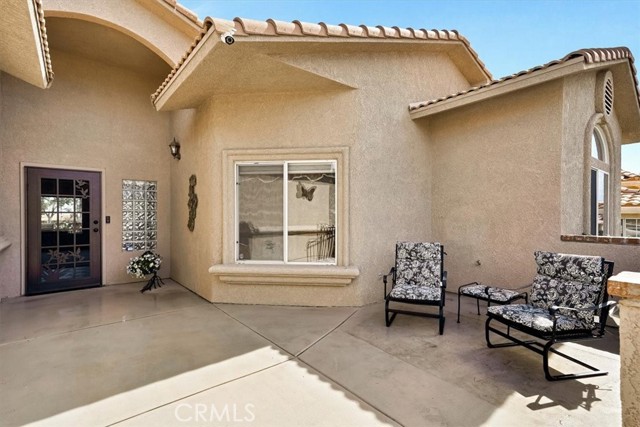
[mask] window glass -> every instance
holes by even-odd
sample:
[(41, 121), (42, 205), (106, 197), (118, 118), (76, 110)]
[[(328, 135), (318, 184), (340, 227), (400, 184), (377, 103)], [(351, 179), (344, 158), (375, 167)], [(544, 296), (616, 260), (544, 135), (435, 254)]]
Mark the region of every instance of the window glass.
[(237, 229), (238, 235), (237, 246), (237, 259), (241, 261), (282, 261), (284, 252), (283, 245), (283, 178), (284, 168), (282, 164), (276, 165), (271, 164), (263, 165), (242, 165), (238, 166), (237, 187), (237, 198), (238, 220)]
[(640, 218), (623, 218), (622, 221), (622, 236), (627, 237), (640, 237)]
[(313, 263), (336, 264), (336, 163), (331, 161), (296, 162), (237, 164), (236, 260), (240, 262), (253, 261), (263, 261), (291, 263)]
[(603, 137), (601, 136), (600, 132), (596, 127), (592, 135), (592, 139), (591, 156), (595, 159), (605, 162), (607, 162), (607, 152), (606, 147), (604, 143)]
[(600, 129), (596, 127), (593, 131), (592, 136), (591, 152), (592, 158), (591, 162), (590, 185), (590, 234), (595, 235), (609, 235), (609, 214), (610, 210), (609, 191), (609, 170), (607, 146), (602, 133)]
[(601, 158), (600, 147), (596, 138), (595, 133), (592, 135), (591, 156), (596, 159), (600, 160)]
[(322, 262), (335, 263), (335, 165), (331, 163), (290, 163), (288, 167), (288, 183), (287, 187), (288, 203), (288, 262)]
[(608, 215), (608, 174), (601, 170), (593, 169), (591, 174), (592, 180), (592, 186), (591, 205), (592, 217), (591, 234), (600, 236), (608, 233), (607, 221)]

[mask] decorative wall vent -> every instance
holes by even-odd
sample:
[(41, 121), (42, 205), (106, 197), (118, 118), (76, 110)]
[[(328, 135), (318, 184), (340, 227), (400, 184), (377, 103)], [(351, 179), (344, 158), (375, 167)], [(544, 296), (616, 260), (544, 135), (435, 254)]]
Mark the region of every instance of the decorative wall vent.
[(596, 109), (598, 113), (603, 113), (607, 116), (610, 116), (613, 111), (614, 99), (614, 94), (613, 77), (611, 71), (603, 71), (597, 75), (596, 90)]
[(604, 95), (604, 110), (605, 114), (610, 115), (613, 109), (613, 81), (609, 78), (605, 78)]

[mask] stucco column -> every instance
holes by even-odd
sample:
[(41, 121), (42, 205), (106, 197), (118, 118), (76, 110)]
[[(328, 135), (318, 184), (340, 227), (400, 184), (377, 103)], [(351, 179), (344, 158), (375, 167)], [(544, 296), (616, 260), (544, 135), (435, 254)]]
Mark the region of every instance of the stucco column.
[(637, 333), (640, 329), (640, 273), (634, 272), (622, 272), (609, 278), (608, 291), (610, 295), (620, 297), (620, 367), (622, 415), (623, 426), (630, 427), (640, 425), (640, 334)]

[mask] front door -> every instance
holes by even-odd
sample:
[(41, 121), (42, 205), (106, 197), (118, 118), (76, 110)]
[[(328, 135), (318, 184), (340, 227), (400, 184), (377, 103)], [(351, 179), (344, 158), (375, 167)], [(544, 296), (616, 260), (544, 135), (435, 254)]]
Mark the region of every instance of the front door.
[(26, 294), (31, 295), (66, 290), (101, 286), (101, 232), (100, 228), (101, 208), (100, 190), (101, 175), (97, 172), (93, 172), (38, 168), (26, 168), (27, 182), (27, 271)]

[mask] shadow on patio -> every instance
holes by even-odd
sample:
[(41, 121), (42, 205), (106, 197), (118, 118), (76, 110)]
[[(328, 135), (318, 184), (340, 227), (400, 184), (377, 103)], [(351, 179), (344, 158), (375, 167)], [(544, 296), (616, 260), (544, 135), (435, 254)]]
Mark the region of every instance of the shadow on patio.
[[(453, 296), (448, 299), (445, 335), (438, 337), (436, 321), (399, 315), (391, 328), (384, 327), (382, 304), (358, 308), (311, 308), (210, 304), (169, 280), (166, 286), (143, 295), (138, 293), (139, 283), (52, 295), (2, 301), (0, 305), (0, 420), (2, 425), (40, 424), (45, 425), (238, 425), (408, 425), (616, 425), (620, 423), (618, 339), (614, 329), (598, 348), (571, 344), (588, 361), (611, 372), (607, 377), (552, 383), (545, 381), (539, 357), (522, 349), (488, 349), (484, 342), (483, 328), (485, 316), (476, 316), (474, 303), (463, 304), (461, 324), (455, 324)], [(552, 359), (552, 365), (564, 369), (562, 362)]]

